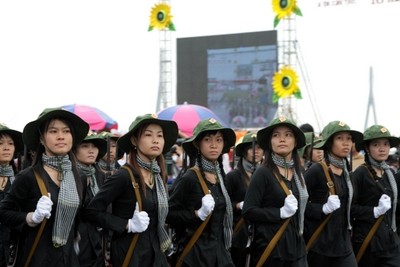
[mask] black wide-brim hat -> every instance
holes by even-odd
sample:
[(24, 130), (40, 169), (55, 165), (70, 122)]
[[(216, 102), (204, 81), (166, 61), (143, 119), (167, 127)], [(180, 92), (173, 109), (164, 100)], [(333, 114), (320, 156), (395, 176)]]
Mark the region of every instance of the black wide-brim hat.
[(23, 140), (28, 149), (36, 150), (40, 143), (40, 127), (47, 121), (58, 118), (66, 120), (70, 122), (73, 127), (74, 136), (73, 145), (79, 144), (87, 135), (89, 130), (89, 124), (82, 119), (78, 116), (71, 112), (58, 107), (59, 108), (46, 108), (39, 116), (36, 120), (30, 122), (24, 127), (22, 135)]
[(0, 124), (0, 133), (4, 133), (10, 135), (11, 138), (13, 139), (15, 148), (15, 153), (18, 153), (23, 152), (24, 148), (24, 145), (22, 137), (22, 133), (16, 130), (11, 129), (6, 126), (2, 124)]
[(222, 152), (222, 154), (229, 152), (230, 148), (234, 146), (236, 139), (236, 135), (234, 131), (230, 128), (225, 127), (219, 122), (213, 118), (209, 118), (211, 119), (206, 119), (199, 122), (196, 126), (193, 132), (193, 136), (182, 143), (183, 149), (190, 155), (194, 155), (198, 149), (195, 146), (193, 141), (197, 140), (197, 137), (202, 133), (208, 131), (219, 131), (222, 133), (224, 140), (224, 146)]
[(283, 116), (280, 116), (280, 117), (273, 119), (268, 126), (262, 129), (257, 132), (257, 141), (259, 146), (265, 150), (267, 150), (269, 141), (268, 138), (270, 138), (273, 130), (274, 129), (279, 126), (285, 126), (291, 129), (293, 132), (296, 138), (296, 147), (294, 148), (298, 149), (302, 147), (306, 144), (305, 137), (305, 136), (302, 130), (298, 127), (296, 125), (292, 120)]
[(131, 143), (131, 138), (141, 125), (146, 124), (155, 124), (160, 125), (163, 131), (164, 138), (164, 142), (163, 153), (167, 153), (175, 143), (178, 137), (178, 127), (175, 121), (169, 120), (162, 120), (158, 118), (156, 114), (144, 114), (146, 115), (139, 116), (132, 122), (127, 133), (123, 135), (118, 139), (117, 143), (119, 148), (121, 148), (124, 152), (129, 153), (133, 146), (132, 141)]
[(257, 143), (257, 134), (252, 132), (248, 132), (241, 138), (240, 142), (237, 143), (235, 147), (235, 154), (238, 158), (239, 157), (243, 156), (244, 150), (248, 145), (252, 146), (253, 142)]

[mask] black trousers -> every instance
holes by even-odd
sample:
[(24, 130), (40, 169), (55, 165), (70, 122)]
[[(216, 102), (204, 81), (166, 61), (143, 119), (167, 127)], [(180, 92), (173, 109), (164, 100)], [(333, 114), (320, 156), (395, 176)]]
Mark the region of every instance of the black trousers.
[(400, 252), (399, 248), (394, 251), (389, 252), (387, 250), (384, 256), (383, 253), (374, 253), (370, 251), (370, 247), (368, 247), (360, 261), (358, 266), (361, 267), (395, 267), (400, 266)]
[(326, 256), (310, 251), (308, 254), (308, 263), (309, 267), (322, 267), (320, 266), (327, 267), (356, 267), (358, 266), (353, 252), (350, 254), (346, 256), (338, 257), (330, 257)]

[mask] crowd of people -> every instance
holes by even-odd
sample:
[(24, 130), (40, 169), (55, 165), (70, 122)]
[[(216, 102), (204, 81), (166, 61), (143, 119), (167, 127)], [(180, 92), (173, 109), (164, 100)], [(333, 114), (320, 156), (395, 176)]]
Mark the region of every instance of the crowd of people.
[[(59, 108), (46, 108), (35, 121), (28, 122), (21, 133), (0, 123), (0, 267), (17, 266), (69, 266), (131, 267), (156, 266), (245, 267), (249, 266), (288, 267), (391, 267), (400, 266), (400, 239), (397, 229), (400, 218), (399, 199), (400, 174), (390, 165), (390, 150), (399, 146), (400, 138), (391, 135), (389, 130), (381, 125), (372, 125), (362, 133), (351, 128), (343, 121), (330, 121), (318, 135), (309, 124), (298, 126), (290, 118), (278, 117), (256, 132), (249, 131), (237, 141), (235, 131), (212, 118), (199, 121), (190, 138), (180, 138), (177, 124), (170, 120), (162, 120), (153, 114), (138, 115), (130, 125), (129, 131), (121, 136), (105, 131), (97, 133), (90, 131), (88, 124), (75, 114)], [(234, 153), (235, 163), (229, 171), (225, 168), (224, 157), (230, 150)], [(178, 164), (171, 169), (171, 161)]]

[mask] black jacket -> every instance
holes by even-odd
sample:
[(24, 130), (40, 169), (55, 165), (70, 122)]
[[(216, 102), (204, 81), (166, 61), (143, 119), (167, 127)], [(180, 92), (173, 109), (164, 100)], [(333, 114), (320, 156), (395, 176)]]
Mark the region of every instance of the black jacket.
[[(51, 179), (40, 163), (33, 167), (30, 167), (17, 174), (16, 178), (9, 191), (1, 202), (0, 209), (0, 219), (2, 223), (20, 231), (19, 246), (19, 255), (17, 258), (16, 266), (23, 266), (25, 261), (34, 241), (39, 225), (36, 227), (31, 227), (26, 224), (26, 219), (27, 213), (35, 211), (37, 202), (42, 195), (36, 180), (33, 170), (35, 168), (44, 181), (53, 203), (51, 215), (50, 219), (48, 219), (41, 237), (31, 261), (30, 266), (34, 267), (53, 266), (60, 266), (64, 267), (79, 266), (78, 258), (74, 250), (73, 245), (79, 216), (76, 217), (66, 245), (58, 248), (53, 246), (52, 237), (52, 231), (56, 214), (58, 198), (59, 188)], [(82, 183), (85, 177), (75, 177), (78, 190), (82, 187), (81, 195), (85, 195), (86, 186), (86, 182)]]

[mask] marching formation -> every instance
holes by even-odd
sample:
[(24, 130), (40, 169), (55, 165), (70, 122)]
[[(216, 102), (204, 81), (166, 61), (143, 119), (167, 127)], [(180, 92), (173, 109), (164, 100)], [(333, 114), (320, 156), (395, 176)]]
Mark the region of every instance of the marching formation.
[[(400, 139), (391, 135), (388, 129), (381, 125), (372, 125), (362, 133), (352, 129), (342, 121), (330, 121), (319, 135), (285, 117), (274, 118), (266, 127), (254, 132), (249, 131), (238, 141), (234, 130), (211, 118), (200, 121), (189, 138), (180, 138), (177, 124), (173, 121), (159, 119), (155, 114), (146, 114), (135, 117), (127, 132), (121, 136), (105, 131), (97, 133), (91, 132), (87, 123), (71, 112), (58, 108), (46, 108), (35, 121), (28, 122), (21, 133), (0, 123), (0, 266), (65, 267), (93, 266), (108, 267), (172, 267), (176, 266), (223, 267), (261, 266), (276, 267), (400, 267), (400, 238), (397, 230), (400, 218), (399, 199), (400, 173), (391, 168), (388, 160), (391, 148), (399, 147)], [(226, 168), (225, 155), (233, 151), (235, 160)], [(353, 162), (353, 151), (362, 151), (361, 162)], [(179, 163), (171, 169), (170, 161)]]

